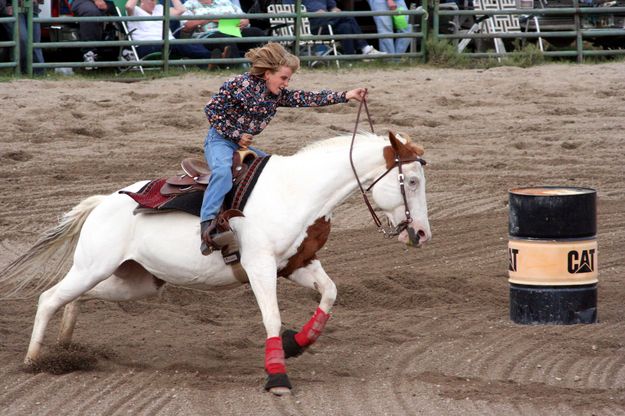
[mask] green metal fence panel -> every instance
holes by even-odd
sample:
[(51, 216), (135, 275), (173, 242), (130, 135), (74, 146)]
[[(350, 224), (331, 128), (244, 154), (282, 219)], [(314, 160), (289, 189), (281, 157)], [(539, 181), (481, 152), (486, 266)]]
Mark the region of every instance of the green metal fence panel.
[[(575, 45), (575, 49), (542, 52), (545, 56), (560, 57), (576, 57), (578, 63), (582, 63), (585, 56), (610, 56), (625, 55), (625, 42), (617, 49), (599, 51), (585, 49), (584, 40), (591, 38), (604, 37), (625, 37), (625, 28), (593, 29), (583, 29), (581, 22), (582, 16), (588, 16), (625, 13), (625, 7), (579, 7), (579, 0), (573, 0), (575, 7), (567, 8), (484, 10), (440, 10), (438, 1), (434, 2), (433, 31), (433, 36), (439, 39), (455, 40), (466, 39), (485, 39), (492, 40), (497, 38), (506, 39), (570, 38)], [(505, 33), (474, 33), (470, 34), (464, 31), (454, 34), (440, 34), (439, 17), (450, 16), (495, 16), (497, 15), (550, 16), (558, 15), (571, 16), (574, 20), (574, 30), (546, 32), (542, 31)], [(477, 58), (488, 58), (508, 56), (515, 53), (473, 52), (465, 55)]]
[[(296, 13), (274, 14), (269, 13), (230, 15), (194, 16), (195, 19), (245, 18), (266, 19), (273, 17), (295, 18), (296, 22), (294, 36), (270, 36), (227, 39), (231, 43), (275, 41), (292, 44), (292, 50), (303, 62), (320, 61), (353, 61), (367, 59), (410, 58), (427, 62), (427, 51), (426, 44), (428, 37), (456, 42), (463, 39), (537, 39), (570, 38), (575, 45), (574, 49), (545, 51), (543, 55), (554, 57), (576, 57), (578, 62), (583, 62), (584, 56), (604, 56), (625, 55), (625, 45), (614, 50), (585, 50), (585, 41), (589, 39), (616, 37), (625, 37), (625, 28), (589, 29), (582, 27), (582, 17), (615, 13), (625, 13), (625, 7), (597, 8), (579, 7), (578, 0), (573, 0), (576, 7), (551, 9), (469, 10), (452, 10), (440, 8), (439, 0), (434, 0), (428, 10), (429, 1), (424, 1), (424, 8), (405, 10), (400, 12), (420, 22), (418, 31), (407, 33), (347, 35), (303, 35), (299, 30), (302, 17), (313, 18), (319, 15), (313, 12), (300, 12), (301, 0), (296, 0)], [(170, 59), (169, 49), (170, 45), (190, 43), (210, 45), (223, 42), (223, 39), (202, 38), (180, 39), (168, 39), (169, 22), (189, 19), (184, 16), (171, 16), (169, 12), (170, 0), (164, 0), (164, 16), (149, 16), (145, 17), (129, 16), (71, 17), (42, 18), (33, 16), (33, 0), (24, 0), (23, 12), (27, 21), (26, 47), (24, 51), (26, 62), (25, 72), (32, 77), (34, 69), (70, 67), (79, 68), (88, 66), (107, 67), (130, 67), (134, 66), (159, 67), (166, 71), (172, 66), (207, 64), (237, 64), (248, 62), (243, 58), (215, 59)], [(98, 22), (163, 21), (163, 39), (155, 41), (132, 41), (123, 39), (92, 42), (69, 41), (59, 42), (33, 42), (33, 24), (49, 23), (53, 24), (76, 23), (89, 21)], [(574, 18), (574, 30), (547, 32), (541, 31), (506, 33), (467, 33), (466, 29), (453, 33), (440, 33), (440, 17), (466, 16), (529, 15), (536, 16), (566, 15)], [(33, 63), (33, 48), (50, 49), (101, 47), (129, 47), (133, 45), (163, 45), (162, 59), (150, 61), (138, 61), (112, 60), (93, 63), (75, 62), (57, 62)], [(413, 38), (412, 46), (410, 52), (403, 54), (368, 56), (356, 55), (306, 56), (298, 46), (303, 41), (317, 40), (370, 39), (401, 38)], [(14, 68), (16, 77), (20, 75), (20, 38), (16, 0), (11, 0), (15, 11), (12, 17), (0, 18), (0, 22), (14, 23), (13, 40), (9, 42), (0, 42), (0, 47), (11, 47), (13, 51), (11, 62), (0, 63), (0, 68)], [(398, 11), (342, 11), (333, 15), (350, 17), (373, 16), (394, 16)], [(476, 58), (512, 56), (520, 52), (497, 53), (476, 51), (466, 55)], [(429, 27), (428, 13), (432, 13), (432, 31)]]
[[(214, 59), (169, 59), (169, 45), (189, 43), (202, 44), (223, 43), (223, 39), (216, 38), (168, 39), (169, 22), (189, 19), (184, 16), (170, 16), (169, 10), (170, 0), (164, 0), (164, 17), (150, 16), (145, 17), (129, 16), (76, 17), (69, 16), (51, 18), (33, 17), (33, 0), (25, 0), (25, 10), (28, 16), (27, 63), (26, 73), (32, 76), (34, 69), (68, 68), (103, 67), (160, 66), (164, 71), (168, 71), (170, 65), (176, 66), (213, 63), (218, 64), (237, 64), (247, 62), (244, 58)], [(83, 42), (79, 41), (45, 42), (33, 42), (33, 23), (62, 24), (66, 23), (101, 22), (163, 21), (163, 39), (156, 41), (132, 41), (123, 39), (117, 40)], [(116, 61), (98, 61), (94, 63), (74, 62), (58, 62), (32, 63), (32, 52), (34, 48), (49, 49), (56, 49), (102, 47), (128, 47), (132, 45), (163, 45), (162, 59), (151, 61), (124, 61), (120, 59)], [(412, 33), (392, 34), (335, 35), (335, 36), (324, 35), (304, 36), (297, 30), (294, 37), (281, 37), (271, 36), (239, 38), (229, 38), (228, 42), (236, 43), (249, 42), (259, 42), (263, 43), (271, 41), (294, 42), (295, 46), (300, 41), (334, 39), (338, 41), (349, 38), (353, 39), (411, 38), (416, 41), (421, 40), (421, 49), (404, 54), (377, 56), (369, 56), (365, 59), (376, 59), (402, 57), (425, 59), (425, 49), (423, 45), (427, 35), (427, 13), (422, 10), (403, 10), (402, 14), (421, 18), (421, 31)], [(294, 14), (277, 15), (268, 13), (231, 15), (194, 16), (195, 19), (246, 18), (265, 19), (277, 16), (294, 17), (300, 21), (302, 17), (310, 17), (316, 14), (299, 12)], [(364, 59), (363, 55), (315, 56), (305, 56), (296, 47), (295, 51), (303, 62), (316, 61), (351, 61)], [(359, 16), (392, 15), (398, 13), (391, 11), (383, 12), (338, 12), (335, 16)], [(17, 50), (19, 42), (6, 43)], [(20, 67), (16, 62), (4, 65)], [(20, 39), (17, 33), (14, 39)]]

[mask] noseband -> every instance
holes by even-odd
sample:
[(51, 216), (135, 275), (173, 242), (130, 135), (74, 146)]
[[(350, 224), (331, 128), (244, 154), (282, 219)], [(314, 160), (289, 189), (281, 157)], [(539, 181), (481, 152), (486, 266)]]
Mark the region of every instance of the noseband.
[[(358, 126), (361, 112), (363, 105), (365, 109), (372, 133), (374, 132), (373, 126), (366, 102), (366, 92), (365, 98), (361, 99), (349, 152), (350, 163), (365, 203), (379, 232), (383, 233), (386, 238), (396, 236), (408, 228), (408, 226), (413, 220), (409, 209), (405, 190), (404, 175), (402, 169), (403, 164), (418, 162), (423, 166), (426, 165), (426, 161), (418, 156), (413, 158), (402, 159), (394, 149), (394, 164), (372, 182), (372, 184), (365, 190), (363, 187), (355, 168), (352, 155)], [(388, 174), (388, 173), (396, 167), (398, 168), (398, 181), (404, 204), (405, 214), (406, 218), (394, 227), (390, 224), (386, 227), (383, 226), (381, 220), (375, 212), (366, 194), (371, 190), (373, 186)]]

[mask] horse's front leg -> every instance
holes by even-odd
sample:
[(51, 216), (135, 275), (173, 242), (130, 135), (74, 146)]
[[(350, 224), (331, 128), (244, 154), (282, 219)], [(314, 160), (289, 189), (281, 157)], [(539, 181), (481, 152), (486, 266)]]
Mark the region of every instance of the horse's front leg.
[(288, 278), (294, 282), (302, 286), (317, 290), (321, 294), (321, 298), (319, 306), (310, 320), (303, 326), (299, 332), (288, 330), (284, 331), (282, 335), (283, 346), (286, 358), (300, 355), (306, 348), (315, 342), (323, 330), (330, 316), (329, 314), (336, 299), (337, 293), (336, 286), (327, 274), (318, 260), (315, 260), (305, 267), (295, 270)]
[(260, 309), (267, 336), (265, 347), (265, 369), (268, 375), (265, 389), (277, 395), (289, 393), (292, 387), (286, 372), (285, 356), (280, 336), (281, 320), (277, 299), (277, 277), (275, 260), (268, 258), (258, 258), (254, 259), (254, 265), (245, 267), (250, 283)]

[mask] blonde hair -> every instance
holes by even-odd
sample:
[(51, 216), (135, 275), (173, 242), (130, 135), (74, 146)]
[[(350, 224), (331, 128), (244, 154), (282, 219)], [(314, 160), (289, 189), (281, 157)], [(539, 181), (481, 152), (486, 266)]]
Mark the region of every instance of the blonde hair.
[(290, 53), (281, 45), (277, 43), (268, 43), (266, 45), (249, 50), (244, 56), (251, 61), (252, 65), (250, 72), (252, 75), (261, 76), (268, 70), (274, 73), (284, 66), (290, 68), (294, 74), (300, 67), (300, 61), (298, 57)]

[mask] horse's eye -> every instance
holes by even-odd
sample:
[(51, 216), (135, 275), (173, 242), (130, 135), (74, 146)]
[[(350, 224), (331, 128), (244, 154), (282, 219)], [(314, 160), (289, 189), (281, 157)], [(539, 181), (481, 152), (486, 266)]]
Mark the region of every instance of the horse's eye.
[(417, 178), (413, 176), (408, 179), (408, 185), (412, 188), (416, 188), (419, 182)]

